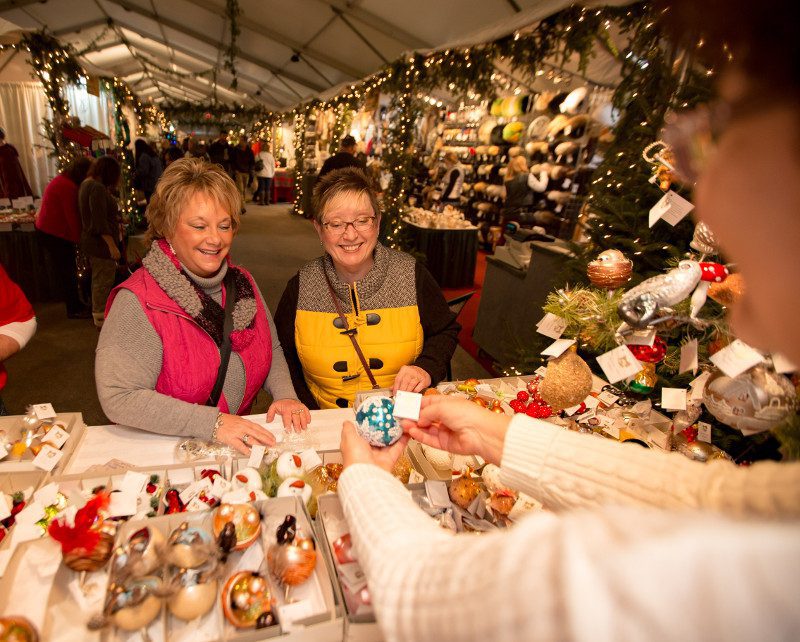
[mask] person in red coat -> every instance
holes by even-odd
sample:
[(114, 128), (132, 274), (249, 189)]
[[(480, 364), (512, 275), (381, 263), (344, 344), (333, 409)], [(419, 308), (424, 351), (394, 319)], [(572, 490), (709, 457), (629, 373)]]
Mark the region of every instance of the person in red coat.
[(13, 199), (34, 194), (29, 184), (19, 161), (19, 155), (15, 147), (6, 142), (4, 129), (0, 128), (0, 198), (5, 199)]
[(45, 188), (40, 209), (36, 217), (35, 224), (38, 242), (50, 256), (56, 268), (60, 282), (68, 319), (85, 319), (91, 317), (91, 310), (80, 301), (76, 261), (76, 251), (81, 233), (81, 221), (78, 206), (78, 188), (85, 178), (91, 164), (91, 158), (81, 157), (72, 162), (64, 171), (56, 176)]
[[(0, 393), (7, 383), (7, 373), (4, 366), (4, 361), (15, 354), (25, 346), (36, 331), (36, 320), (33, 309), (25, 296), (18, 286), (10, 278), (0, 263)], [(0, 416), (8, 413), (0, 396)]]

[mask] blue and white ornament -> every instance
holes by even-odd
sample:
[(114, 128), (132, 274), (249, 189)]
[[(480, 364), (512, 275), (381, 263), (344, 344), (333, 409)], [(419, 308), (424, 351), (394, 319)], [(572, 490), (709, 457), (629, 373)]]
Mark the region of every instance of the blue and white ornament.
[(393, 400), (389, 397), (376, 395), (369, 397), (361, 404), (356, 413), (356, 426), (358, 434), (372, 445), (376, 447), (387, 447), (399, 440), (402, 435), (402, 429), (393, 416), (394, 406)]

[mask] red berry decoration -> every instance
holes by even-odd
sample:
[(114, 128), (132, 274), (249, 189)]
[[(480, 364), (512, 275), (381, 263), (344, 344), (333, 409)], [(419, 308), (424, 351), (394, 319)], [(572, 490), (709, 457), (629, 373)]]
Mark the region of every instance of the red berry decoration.
[(628, 347), (635, 357), (641, 362), (654, 363), (658, 363), (664, 359), (668, 347), (662, 338), (656, 336), (652, 346), (642, 345), (628, 345)]
[(685, 428), (682, 432), (686, 439), (688, 444), (694, 443), (697, 440), (698, 430), (696, 426), (690, 426)]
[(714, 283), (719, 283), (725, 280), (730, 274), (728, 268), (721, 264), (708, 262), (700, 262), (701, 274), (701, 280)]
[(522, 402), (527, 402), (529, 399), (529, 393), (525, 391), (519, 391), (516, 396), (517, 400), (521, 401)]
[(534, 404), (529, 404), (526, 409), (525, 412), (528, 416), (536, 418), (538, 415), (539, 411), (538, 407)]

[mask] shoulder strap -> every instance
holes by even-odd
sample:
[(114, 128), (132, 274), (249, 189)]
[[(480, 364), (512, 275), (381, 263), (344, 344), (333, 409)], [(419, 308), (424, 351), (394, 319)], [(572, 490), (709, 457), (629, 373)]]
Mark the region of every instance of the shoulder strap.
[(233, 326), (233, 320), (232, 315), (236, 300), (235, 277), (233, 268), (229, 266), (223, 282), (225, 287), (225, 291), (226, 299), (224, 309), (223, 338), (223, 342), (220, 348), (220, 364), (215, 383), (206, 404), (208, 406), (216, 407), (220, 398), (229, 363), (231, 351), (231, 334)]
[(331, 282), (324, 265), (322, 267), (329, 290), (338, 314), (343, 323), (344, 329), (341, 333), (347, 335), (350, 339), (357, 354), (374, 389), (380, 388), (377, 383), (365, 357), (355, 337), (357, 330), (356, 328), (349, 329), (347, 319), (343, 312), (340, 302), (334, 290)]

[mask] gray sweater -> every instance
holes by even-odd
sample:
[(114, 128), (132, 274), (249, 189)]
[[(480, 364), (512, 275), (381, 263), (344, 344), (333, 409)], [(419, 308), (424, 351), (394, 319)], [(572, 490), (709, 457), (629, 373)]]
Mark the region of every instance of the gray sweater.
[[(96, 351), (95, 377), (100, 403), (107, 417), (117, 423), (157, 433), (210, 439), (218, 412), (217, 408), (185, 402), (154, 391), (162, 363), (162, 341), (150, 323), (136, 295), (127, 289), (118, 292), (101, 332)], [(272, 317), (258, 288), (255, 289), (266, 309), (272, 342), (272, 363), (263, 388), (275, 399), (297, 399)], [(223, 391), (231, 409), (238, 408), (244, 395), (245, 385), (245, 372), (243, 362), (237, 353), (232, 351)], [(187, 274), (213, 299), (220, 304), (222, 299), (222, 282), (227, 271), (227, 263), (223, 264), (218, 274), (210, 278), (198, 277), (183, 267)]]

